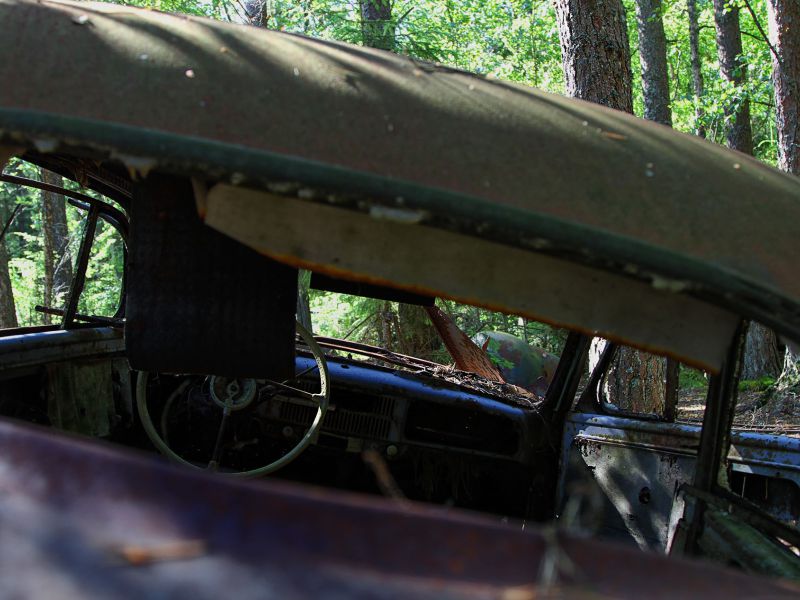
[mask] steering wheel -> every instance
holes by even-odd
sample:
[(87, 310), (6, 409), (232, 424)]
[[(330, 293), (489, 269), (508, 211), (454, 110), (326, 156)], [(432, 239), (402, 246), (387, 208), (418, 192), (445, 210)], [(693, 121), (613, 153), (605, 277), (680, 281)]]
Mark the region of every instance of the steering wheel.
[[(231, 378), (212, 376), (208, 378), (211, 397), (214, 403), (222, 409), (222, 416), (218, 430), (212, 456), (206, 468), (185, 459), (172, 450), (158, 432), (151, 419), (147, 405), (147, 388), (149, 373), (143, 371), (138, 374), (136, 390), (137, 407), (144, 430), (151, 441), (160, 452), (175, 462), (199, 470), (218, 471), (222, 452), (224, 436), (229, 417), (232, 412), (246, 409), (257, 396), (256, 383), (255, 379)], [(289, 464), (307, 448), (319, 430), (328, 408), (330, 396), (328, 367), (322, 351), (310, 332), (297, 322), (296, 329), (298, 334), (311, 351), (320, 375), (320, 393), (314, 394), (276, 381), (266, 380), (270, 385), (290, 392), (318, 404), (315, 416), (310, 427), (294, 447), (275, 461), (255, 469), (240, 471), (220, 471), (228, 475), (243, 477), (257, 477), (271, 473)], [(184, 390), (188, 382), (184, 382), (169, 398), (165, 411), (175, 397)]]

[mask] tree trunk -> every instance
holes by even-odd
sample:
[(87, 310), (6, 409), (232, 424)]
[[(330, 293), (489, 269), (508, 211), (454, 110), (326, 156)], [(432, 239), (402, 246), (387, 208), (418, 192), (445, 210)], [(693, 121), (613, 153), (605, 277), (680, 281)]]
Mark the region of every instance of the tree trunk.
[(392, 0), (360, 0), (362, 39), (365, 46), (391, 51), (395, 49), (395, 26), (392, 20)]
[[(777, 135), (778, 135), (778, 164), (783, 171), (800, 176), (800, 99), (798, 87), (800, 80), (800, 3), (795, 0), (768, 0), (769, 35), (773, 53), (772, 59), (773, 67), (772, 78), (775, 96)], [(794, 354), (787, 344), (780, 380), (783, 386), (796, 385), (800, 378), (800, 356)]]
[[(0, 329), (16, 327), (18, 326), (13, 290), (11, 284), (9, 269), (9, 258), (5, 239), (0, 242)], [(5, 210), (4, 201), (0, 198), (0, 230), (4, 227), (10, 215), (8, 211)]]
[(632, 113), (633, 109), (630, 58), (625, 11), (621, 0), (554, 0), (559, 30), (566, 87), (568, 95)]
[(661, 12), (661, 0), (636, 0), (636, 8), (644, 101), (645, 108), (644, 113), (645, 118), (665, 125), (672, 126), (667, 68), (666, 41)]
[(257, 27), (263, 27), (266, 22), (265, 16), (266, 10), (266, 0), (244, 0), (241, 5), (244, 9), (245, 15), (250, 25)]
[(798, 87), (800, 80), (800, 3), (796, 0), (768, 0), (769, 28), (771, 43), (778, 56), (772, 56), (773, 68), (772, 78), (774, 87), (777, 125), (779, 167), (785, 171), (796, 175), (800, 174), (800, 97)]
[(675, 422), (677, 415), (677, 410), (680, 382), (680, 364), (676, 359), (666, 358), (665, 391), (663, 417), (667, 422)]
[[(68, 230), (66, 214), (66, 201), (63, 195), (42, 190), (41, 194), (42, 210), (42, 225), (44, 244), (44, 271), (45, 275), (43, 305), (50, 307), (61, 307), (69, 289), (72, 279), (72, 264), (68, 249)], [(62, 177), (44, 169), (40, 169), (40, 177), (43, 182), (61, 187), (63, 183)], [(51, 319), (50, 315), (44, 314), (44, 324), (50, 324)]]
[(784, 363), (781, 375), (776, 384), (778, 389), (783, 390), (797, 386), (800, 382), (800, 354), (795, 353), (789, 345), (787, 345), (784, 359)]
[(665, 407), (666, 387), (666, 359), (643, 352), (620, 347), (617, 359), (609, 371), (605, 381), (603, 390), (606, 401), (623, 410), (639, 413), (662, 415)]
[(704, 92), (704, 82), (702, 72), (702, 66), (699, 45), (699, 28), (696, 5), (696, 0), (687, 0), (687, 5), (689, 25), (690, 60), (691, 64), (695, 110), (695, 134), (702, 138), (706, 138), (706, 131), (704, 121), (705, 114), (702, 105), (702, 99)]
[[(666, 38), (663, 25), (661, 0), (637, 0), (636, 7), (645, 112), (645, 118), (672, 127), (672, 118), (667, 67)], [(638, 352), (628, 360), (627, 371), (635, 376), (633, 380), (623, 382), (629, 388), (639, 381), (643, 382), (641, 396), (633, 395), (637, 411), (663, 415), (666, 420), (674, 422), (677, 400), (677, 383), (679, 375), (679, 363), (672, 359), (664, 359)], [(621, 376), (622, 369), (618, 369), (617, 377)], [(633, 363), (638, 367), (634, 370)]]
[[(625, 12), (621, 0), (555, 0), (565, 78), (569, 95), (631, 113), (633, 109), (630, 57)], [(615, 387), (607, 390), (616, 400), (627, 394), (635, 403), (624, 408), (639, 412), (652, 412), (652, 407), (660, 402), (663, 408), (663, 359), (628, 348), (620, 348), (615, 361), (609, 372), (607, 380)], [(596, 339), (593, 347), (605, 342)]]
[[(723, 77), (734, 87), (741, 88), (747, 81), (747, 66), (743, 59), (741, 33), (739, 21), (739, 8), (730, 5), (727, 0), (713, 0), (719, 62)], [(742, 379), (757, 379), (764, 376), (777, 376), (780, 372), (780, 358), (777, 350), (778, 346), (774, 332), (753, 322), (748, 331), (745, 346), (742, 375)], [(750, 155), (753, 155), (753, 147), (749, 100), (744, 92), (735, 102), (725, 108), (727, 145), (731, 148)]]
[(309, 289), (310, 285), (311, 271), (300, 270), (298, 274), (298, 292), (296, 310), (296, 318), (309, 332), (313, 332), (312, 325), (312, 321), (310, 307)]
[[(747, 75), (747, 65), (743, 62), (741, 33), (739, 22), (739, 7), (731, 6), (728, 0), (713, 0), (719, 62), (722, 75), (731, 85), (740, 89), (746, 81)], [(731, 148), (747, 154), (753, 155), (753, 148), (749, 100), (744, 93), (737, 101), (725, 108), (727, 145)]]
[(753, 321), (749, 328), (746, 341), (741, 374), (741, 380), (754, 380), (766, 376), (777, 377), (781, 372), (783, 365), (776, 337), (773, 331)]
[(393, 311), (391, 301), (383, 301), (378, 305), (379, 315), (378, 323), (379, 325), (379, 345), (388, 350), (393, 351), (395, 345), (394, 340), (394, 336), (396, 316)]

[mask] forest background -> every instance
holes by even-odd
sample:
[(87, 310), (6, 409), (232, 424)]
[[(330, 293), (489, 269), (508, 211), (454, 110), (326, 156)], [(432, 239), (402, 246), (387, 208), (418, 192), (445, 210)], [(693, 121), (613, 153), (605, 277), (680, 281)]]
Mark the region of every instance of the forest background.
[[(780, 37), (782, 19), (800, 30), (800, 0), (447, 0), (135, 0), (121, 3), (376, 47), (484, 75), (601, 102), (744, 151), (767, 163), (796, 173), (798, 164), (786, 140), (786, 112), (781, 94), (789, 98), (796, 89), (797, 79), (782, 80), (778, 68), (798, 67), (800, 44)], [(60, 199), (50, 194), (6, 183), (0, 185), (0, 227), (18, 212), (0, 249), (0, 326), (47, 324), (51, 317), (35, 310), (36, 304), (55, 306), (68, 283), (85, 212), (71, 205), (61, 214), (54, 208)], [(381, 345), (393, 350), (446, 363), (450, 359), (421, 308), (373, 299), (308, 290), (307, 273), (302, 278), (300, 311), (317, 333)], [(629, 87), (630, 106), (606, 102), (580, 89), (581, 74), (575, 70), (575, 36), (580, 13), (593, 17), (596, 29), (621, 27), (621, 39), (612, 40), (614, 31), (594, 31), (605, 50), (620, 51), (621, 88)], [(99, 234), (79, 311), (112, 316), (116, 310), (122, 266), (121, 244), (111, 227), (105, 227)], [(539, 323), (444, 301), (436, 301), (469, 336), (494, 329), (508, 332), (556, 353), (566, 334)], [(782, 372), (797, 379), (792, 360), (784, 364), (782, 346), (768, 331), (752, 344), (753, 363), (744, 377), (772, 388)], [(17, 160), (4, 172), (44, 180), (54, 175)], [(54, 183), (78, 189), (59, 178)]]

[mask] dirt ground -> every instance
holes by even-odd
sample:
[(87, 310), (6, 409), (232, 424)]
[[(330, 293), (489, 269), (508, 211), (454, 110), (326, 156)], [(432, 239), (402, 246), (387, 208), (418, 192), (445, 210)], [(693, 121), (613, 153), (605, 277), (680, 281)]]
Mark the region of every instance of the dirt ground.
[[(737, 429), (755, 431), (800, 437), (800, 393), (796, 390), (772, 391), (744, 390), (738, 392), (738, 399), (734, 419), (734, 427)], [(695, 422), (702, 421), (705, 403), (706, 389), (702, 388), (680, 390), (678, 404), (678, 421)]]

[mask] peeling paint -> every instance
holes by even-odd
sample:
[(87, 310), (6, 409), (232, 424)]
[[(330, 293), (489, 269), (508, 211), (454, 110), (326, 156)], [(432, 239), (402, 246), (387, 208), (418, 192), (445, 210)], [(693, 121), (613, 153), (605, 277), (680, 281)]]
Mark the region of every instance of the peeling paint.
[(296, 182), (270, 182), (265, 185), (269, 191), (278, 194), (290, 194), (295, 192), (300, 186), (300, 184)]
[(49, 153), (53, 152), (57, 149), (59, 144), (58, 140), (50, 138), (40, 138), (38, 139), (32, 139), (33, 143), (37, 151), (44, 153)]
[(204, 181), (194, 177), (191, 180), (197, 211), (201, 219), (204, 219), (207, 211), (207, 205), (208, 187), (205, 181)]
[(128, 171), (133, 180), (137, 180), (144, 179), (150, 171), (156, 167), (158, 162), (155, 158), (130, 155), (114, 152), (113, 157), (121, 161)]
[(651, 284), (654, 289), (675, 293), (680, 293), (690, 288), (692, 286), (689, 282), (680, 280), (665, 278), (653, 274)]
[(369, 214), (373, 219), (387, 221), (402, 224), (418, 224), (427, 218), (428, 214), (426, 211), (405, 209), (388, 207), (380, 205), (372, 205), (369, 209)]
[(542, 249), (549, 248), (553, 245), (551, 241), (544, 238), (522, 238), (520, 241), (526, 246), (535, 249)]

